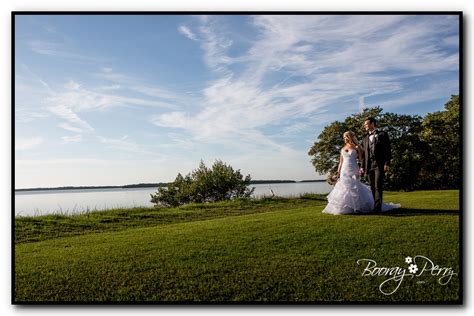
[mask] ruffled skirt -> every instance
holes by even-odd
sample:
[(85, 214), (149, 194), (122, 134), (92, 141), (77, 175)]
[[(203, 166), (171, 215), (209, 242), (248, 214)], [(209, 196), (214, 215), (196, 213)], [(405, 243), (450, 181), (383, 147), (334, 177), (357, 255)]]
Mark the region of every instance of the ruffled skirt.
[(374, 207), (374, 200), (370, 188), (359, 180), (355, 175), (351, 176), (341, 176), (335, 185), (334, 188), (327, 197), (328, 203), (326, 207), (323, 211), (323, 213), (328, 213), (337, 215), (339, 214), (368, 213), (372, 211)]

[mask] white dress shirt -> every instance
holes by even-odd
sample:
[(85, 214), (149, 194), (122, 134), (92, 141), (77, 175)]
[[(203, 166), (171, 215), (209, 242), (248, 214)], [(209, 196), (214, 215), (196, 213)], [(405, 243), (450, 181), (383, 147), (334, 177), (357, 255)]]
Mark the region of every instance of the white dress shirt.
[(373, 130), (375, 131), (371, 132), (373, 133), (369, 135), (369, 139), (371, 143), (373, 143), (376, 131), (378, 130), (376, 129)]

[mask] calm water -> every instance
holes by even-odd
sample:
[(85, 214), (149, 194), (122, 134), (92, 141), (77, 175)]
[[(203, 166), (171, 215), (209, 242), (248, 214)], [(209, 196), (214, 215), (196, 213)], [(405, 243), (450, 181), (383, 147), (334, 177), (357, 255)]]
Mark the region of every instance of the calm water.
[[(104, 189), (40, 191), (20, 192), (15, 193), (15, 215), (19, 216), (41, 215), (58, 212), (71, 214), (78, 213), (89, 210), (101, 210), (119, 207), (148, 206), (154, 205), (150, 201), (150, 194), (155, 193), (157, 189), (151, 188), (137, 188), (135, 189)], [(295, 196), (305, 193), (313, 193), (324, 194), (329, 192), (332, 188), (325, 182), (308, 182), (304, 183), (262, 184), (251, 185), (255, 188), (254, 197), (271, 196), (270, 187), (275, 195), (288, 197)]]

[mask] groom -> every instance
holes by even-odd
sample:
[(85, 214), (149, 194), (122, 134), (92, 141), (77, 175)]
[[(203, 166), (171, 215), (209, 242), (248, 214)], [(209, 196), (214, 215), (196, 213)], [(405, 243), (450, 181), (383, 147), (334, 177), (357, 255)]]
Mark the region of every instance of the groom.
[(361, 162), (361, 175), (367, 173), (373, 197), (374, 197), (374, 213), (380, 213), (382, 209), (383, 189), (383, 182), (385, 173), (389, 171), (391, 156), (391, 150), (390, 141), (387, 133), (381, 131), (376, 128), (376, 121), (373, 117), (369, 117), (364, 122), (364, 128), (368, 133), (362, 141), (363, 151)]

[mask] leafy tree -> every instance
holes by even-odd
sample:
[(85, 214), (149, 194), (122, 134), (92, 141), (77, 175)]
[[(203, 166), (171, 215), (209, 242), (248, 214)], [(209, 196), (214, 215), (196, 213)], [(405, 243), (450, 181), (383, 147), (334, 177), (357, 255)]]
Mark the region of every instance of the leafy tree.
[(248, 187), (251, 181), (250, 175), (243, 177), (239, 170), (234, 171), (232, 167), (217, 159), (210, 169), (201, 161), (199, 167), (184, 177), (180, 174), (177, 175), (176, 179), (165, 187), (160, 187), (156, 193), (151, 195), (151, 202), (157, 206), (174, 207), (189, 203), (199, 203), (212, 202), (242, 198), (250, 198), (254, 190)]
[(423, 120), (421, 137), (425, 142), (429, 144), (429, 153), (424, 161), (424, 165), (422, 171), (423, 181), (422, 186), (433, 188), (459, 188), (461, 184), (460, 142), (460, 112), (459, 95), (452, 95), (450, 100), (445, 105), (445, 110), (427, 114)]
[(423, 118), (417, 115), (403, 115), (392, 113), (383, 113), (382, 107), (366, 108), (360, 113), (354, 114), (348, 117), (342, 122), (337, 121), (326, 126), (308, 152), (317, 173), (328, 174), (328, 179), (336, 173), (339, 160), (340, 149), (343, 145), (342, 135), (345, 131), (352, 130), (361, 139), (366, 133), (363, 129), (363, 123), (368, 116), (376, 118), (378, 128), (387, 132), (391, 140), (392, 154), (391, 168), (385, 179), (385, 185), (387, 189), (396, 190), (412, 190), (422, 188), (430, 189), (449, 188), (460, 188), (460, 113), (459, 96), (453, 95), (450, 101), (446, 103), (445, 110), (428, 114)]
[(390, 113), (385, 113), (384, 120), (386, 125), (384, 129), (388, 133), (391, 140), (391, 148), (392, 158), (390, 172), (386, 173), (385, 184), (387, 189), (397, 190), (401, 189), (406, 190), (415, 190), (419, 185), (421, 180), (419, 174), (428, 150), (427, 144), (421, 140), (420, 136), (422, 129), (422, 118), (419, 116), (401, 115)]
[(342, 137), (344, 132), (351, 130), (355, 133), (360, 141), (366, 133), (363, 127), (363, 123), (367, 117), (373, 117), (377, 119), (379, 127), (383, 126), (384, 122), (380, 120), (383, 109), (379, 107), (375, 107), (373, 108), (366, 108), (360, 113), (354, 114), (348, 117), (342, 122), (336, 121), (326, 126), (318, 137), (318, 139), (309, 150), (308, 155), (312, 156), (312, 163), (315, 168), (315, 171), (321, 174), (325, 174), (329, 173), (328, 178), (335, 174), (336, 174), (339, 161), (340, 151), (344, 144), (343, 138)]
[(342, 138), (343, 132), (351, 130), (356, 134), (360, 143), (367, 132), (363, 129), (363, 122), (369, 117), (374, 117), (377, 121), (377, 128), (386, 131), (391, 139), (392, 153), (391, 172), (388, 173), (385, 179), (385, 184), (388, 189), (397, 189), (412, 190), (416, 185), (413, 181), (414, 177), (418, 174), (421, 168), (421, 160), (427, 147), (420, 141), (419, 136), (421, 129), (421, 117), (417, 116), (401, 115), (390, 113), (383, 113), (382, 107), (376, 107), (372, 108), (366, 108), (360, 113), (353, 114), (345, 119), (344, 122), (334, 122), (324, 128), (317, 140), (310, 149), (308, 153), (312, 157), (312, 162), (315, 168), (316, 172), (323, 174), (328, 173), (328, 179), (337, 172), (341, 146), (345, 145)]
[(316, 172), (323, 174), (328, 173), (328, 172), (334, 175), (337, 171), (338, 164), (339, 160), (340, 150), (343, 144), (342, 136), (345, 131), (348, 130), (346, 124), (336, 121), (325, 127), (319, 136), (318, 139), (310, 149), (308, 153), (312, 158), (312, 163), (315, 168)]

